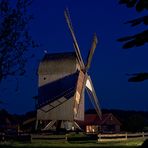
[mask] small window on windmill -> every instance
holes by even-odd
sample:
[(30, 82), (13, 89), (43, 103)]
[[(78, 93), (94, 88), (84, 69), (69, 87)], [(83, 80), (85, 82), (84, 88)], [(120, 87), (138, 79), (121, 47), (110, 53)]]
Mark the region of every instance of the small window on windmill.
[(46, 80), (46, 77), (42, 78), (45, 80)]
[(112, 115), (110, 118), (111, 122), (113, 119)]

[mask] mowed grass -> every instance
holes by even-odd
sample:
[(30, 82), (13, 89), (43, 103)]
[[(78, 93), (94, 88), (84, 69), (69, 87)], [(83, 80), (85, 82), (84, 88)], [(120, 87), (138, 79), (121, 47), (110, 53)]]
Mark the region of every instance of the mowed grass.
[(137, 139), (135, 140), (130, 140), (111, 142), (104, 142), (90, 141), (73, 141), (75, 142), (59, 141), (57, 142), (45, 140), (37, 140), (33, 141), (30, 143), (24, 143), (13, 141), (6, 142), (4, 143), (0, 143), (0, 147), (3, 148), (51, 148), (62, 147), (82, 148), (84, 147), (89, 148), (99, 147), (100, 148), (128, 148), (126, 147), (135, 148), (140, 147), (144, 141), (143, 139)]

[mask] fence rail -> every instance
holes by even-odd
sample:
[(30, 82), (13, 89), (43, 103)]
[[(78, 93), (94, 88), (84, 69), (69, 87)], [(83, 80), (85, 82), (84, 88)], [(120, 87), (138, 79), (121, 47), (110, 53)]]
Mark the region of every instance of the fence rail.
[[(5, 135), (5, 133), (0, 133), (0, 142), (1, 142), (13, 139), (14, 140), (25, 141), (40, 140), (38, 139), (42, 140), (41, 139), (53, 141), (67, 141), (67, 135), (36, 135), (28, 134), (12, 135)], [(119, 141), (131, 139), (136, 139), (140, 138), (147, 139), (148, 137), (148, 132), (146, 133), (142, 132), (140, 133), (130, 133), (114, 134), (98, 134), (98, 137), (96, 137), (98, 140), (98, 142), (109, 141)]]
[(140, 132), (142, 133), (130, 133), (116, 134), (98, 134), (98, 141), (117, 141), (130, 139), (143, 138), (148, 138), (148, 133)]

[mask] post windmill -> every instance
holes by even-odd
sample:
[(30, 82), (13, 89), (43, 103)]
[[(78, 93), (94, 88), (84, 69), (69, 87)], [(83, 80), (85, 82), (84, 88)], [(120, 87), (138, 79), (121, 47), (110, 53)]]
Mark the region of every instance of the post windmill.
[(99, 104), (91, 78), (87, 73), (89, 69), (93, 55), (95, 49), (97, 44), (97, 37), (95, 33), (92, 44), (88, 55), (86, 65), (82, 58), (80, 50), (76, 39), (68, 10), (65, 10), (64, 14), (73, 40), (73, 44), (76, 52), (55, 53), (51, 54), (45, 54), (45, 55), (39, 66), (38, 72), (39, 78), (39, 84), (37, 104), (37, 120), (36, 129), (38, 126), (39, 121), (45, 121), (43, 120), (50, 121), (45, 125), (44, 130), (51, 129), (54, 127), (57, 129), (61, 127), (68, 129), (74, 128), (80, 128), (76, 122), (78, 120), (84, 121), (84, 111), (85, 113), (84, 104), (84, 96), (85, 88), (94, 106), (99, 117), (101, 118), (101, 112)]

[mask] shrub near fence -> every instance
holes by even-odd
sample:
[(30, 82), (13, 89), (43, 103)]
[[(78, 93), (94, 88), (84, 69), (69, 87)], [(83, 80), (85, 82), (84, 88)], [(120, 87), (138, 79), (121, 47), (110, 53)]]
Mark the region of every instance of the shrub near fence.
[(29, 134), (10, 134), (0, 133), (0, 142), (9, 141), (11, 140), (23, 142), (31, 142), (31, 135)]
[(0, 142), (3, 142), (5, 139), (5, 133), (0, 133)]
[(117, 134), (98, 134), (98, 141), (117, 141), (130, 139), (143, 138), (148, 138), (148, 133), (141, 132), (143, 133), (135, 133), (129, 134), (131, 133)]

